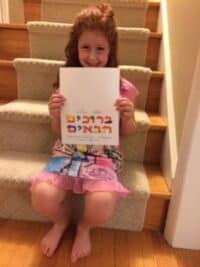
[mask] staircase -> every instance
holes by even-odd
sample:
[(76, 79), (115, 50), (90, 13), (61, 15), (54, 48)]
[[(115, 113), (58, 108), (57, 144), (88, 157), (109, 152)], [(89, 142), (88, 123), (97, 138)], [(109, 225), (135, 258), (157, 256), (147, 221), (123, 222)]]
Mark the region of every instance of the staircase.
[[(26, 25), (16, 25), (0, 24), (0, 31), (0, 150), (0, 217), (7, 218), (31, 220), (42, 220), (30, 208), (30, 196), (27, 190), (30, 176), (38, 172), (43, 167), (49, 156), (49, 151), (54, 139), (50, 129), (50, 121), (47, 108), (47, 100), (51, 92), (51, 85), (55, 79), (58, 68), (64, 64), (63, 48), (67, 41), (67, 34), (71, 20), (68, 13), (68, 20), (60, 17), (47, 17), (51, 12), (52, 0), (45, 0), (42, 6), (40, 0), (24, 0), (25, 19)], [(160, 43), (162, 38), (161, 34), (156, 32), (159, 9), (159, 1), (150, 1), (146, 10), (139, 16), (139, 20), (130, 22), (124, 17), (120, 17), (123, 7), (133, 12), (134, 6), (130, 7), (130, 3), (121, 1), (121, 5), (119, 9), (117, 1), (113, 1), (118, 18), (120, 46), (119, 51), (121, 73), (138, 87), (140, 91), (140, 96), (136, 104), (136, 119), (138, 126), (137, 134), (122, 141), (127, 161), (124, 181), (133, 192), (132, 197), (125, 202), (121, 203), (114, 220), (108, 227), (132, 230), (150, 229), (155, 230), (163, 230), (170, 194), (160, 168), (160, 158), (165, 132), (167, 126), (163, 118), (159, 116), (159, 107), (160, 95), (164, 74), (157, 70)], [(87, 1), (76, 1), (69, 9), (71, 11)], [(143, 207), (143, 215), (134, 207), (135, 203)], [(138, 217), (143, 221), (142, 227), (137, 224)], [(126, 223), (118, 218), (127, 217)], [(134, 219), (129, 215), (134, 212)], [(135, 10), (141, 12), (141, 7)], [(1, 105), (5, 102), (10, 102), (6, 105)], [(49, 37), (51, 41), (51, 46), (49, 46)], [(44, 17), (47, 22), (41, 21)], [(57, 42), (55, 44), (55, 33)]]

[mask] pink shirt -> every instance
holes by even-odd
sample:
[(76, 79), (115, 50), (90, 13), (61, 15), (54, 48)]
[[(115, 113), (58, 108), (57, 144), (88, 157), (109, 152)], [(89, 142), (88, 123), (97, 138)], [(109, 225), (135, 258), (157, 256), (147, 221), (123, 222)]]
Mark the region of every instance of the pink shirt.
[(132, 101), (135, 101), (135, 99), (139, 94), (139, 93), (136, 87), (130, 82), (124, 78), (121, 78), (120, 95), (124, 97), (126, 97)]

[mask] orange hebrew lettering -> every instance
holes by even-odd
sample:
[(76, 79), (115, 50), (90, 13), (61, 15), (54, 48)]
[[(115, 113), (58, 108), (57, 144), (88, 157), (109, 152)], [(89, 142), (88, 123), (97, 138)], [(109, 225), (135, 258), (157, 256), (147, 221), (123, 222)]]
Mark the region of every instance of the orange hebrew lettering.
[(75, 121), (75, 117), (72, 115), (67, 115), (66, 118), (67, 123), (74, 123)]
[(83, 118), (82, 123), (89, 123), (90, 119), (91, 118), (87, 115), (83, 115)]
[(102, 132), (105, 133), (111, 133), (112, 131), (112, 130), (111, 126), (103, 126), (102, 128)]
[(96, 133), (101, 133), (101, 128), (102, 127), (98, 126), (95, 125), (93, 129), (93, 132)]

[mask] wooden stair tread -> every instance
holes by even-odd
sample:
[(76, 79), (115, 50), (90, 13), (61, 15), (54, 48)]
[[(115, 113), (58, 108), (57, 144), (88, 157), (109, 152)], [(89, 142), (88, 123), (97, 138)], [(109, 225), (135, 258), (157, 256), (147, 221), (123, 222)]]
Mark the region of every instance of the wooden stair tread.
[(148, 179), (150, 190), (150, 197), (147, 203), (145, 219), (144, 224), (144, 229), (148, 230), (157, 231), (163, 231), (164, 229), (169, 203), (171, 197), (171, 193), (165, 179), (159, 166), (157, 165), (152, 165), (144, 164), (144, 167), (146, 171)]
[(9, 102), (9, 100), (4, 99), (0, 99), (0, 105), (1, 105), (5, 104)]
[(163, 117), (162, 118), (159, 114), (155, 114), (149, 113), (148, 114), (150, 121), (150, 125), (151, 129), (164, 131), (166, 129), (167, 125), (167, 124)]
[[(8, 23), (10, 24), (6, 23), (0, 23), (0, 28), (5, 29), (10, 29), (23, 30), (27, 30), (27, 25), (25, 24), (18, 24)], [(162, 34), (158, 32), (150, 32), (150, 37), (160, 39), (162, 36)], [(123, 28), (125, 27), (121, 27), (119, 28)], [(52, 23), (57, 23), (55, 22), (54, 22)]]
[[(27, 26), (26, 24), (18, 24), (8, 23), (10, 24), (6, 23), (0, 23), (0, 29), (6, 29), (15, 30), (19, 30), (28, 31)], [(162, 37), (162, 33), (158, 32), (152, 32), (151, 30), (149, 38), (150, 36), (150, 38), (159, 39), (159, 41)], [(119, 28), (123, 28), (125, 27), (121, 27)], [(56, 23), (55, 21), (54, 23)]]
[(160, 0), (149, 0), (148, 3), (149, 6), (160, 6)]
[(157, 165), (144, 164), (144, 165), (147, 175), (150, 188), (150, 192), (151, 196), (161, 197), (165, 199), (170, 199), (171, 193), (164, 177), (161, 170), (160, 169)]

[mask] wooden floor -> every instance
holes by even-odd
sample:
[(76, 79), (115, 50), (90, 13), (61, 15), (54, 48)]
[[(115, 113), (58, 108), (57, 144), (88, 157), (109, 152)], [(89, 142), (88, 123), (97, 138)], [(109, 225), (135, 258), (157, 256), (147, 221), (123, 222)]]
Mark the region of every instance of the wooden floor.
[(0, 220), (0, 267), (66, 267), (70, 266), (79, 267), (160, 267), (200, 267), (200, 251), (194, 251), (182, 249), (173, 249), (167, 245), (161, 234), (154, 232), (145, 232), (139, 233), (102, 229), (93, 230), (92, 235), (92, 254), (87, 258), (82, 260), (75, 264), (70, 264), (70, 251), (74, 235), (74, 229), (70, 228), (66, 233), (54, 257), (49, 259), (41, 254), (39, 244), (41, 238), (49, 228), (49, 224), (35, 223), (20, 222), (8, 220)]

